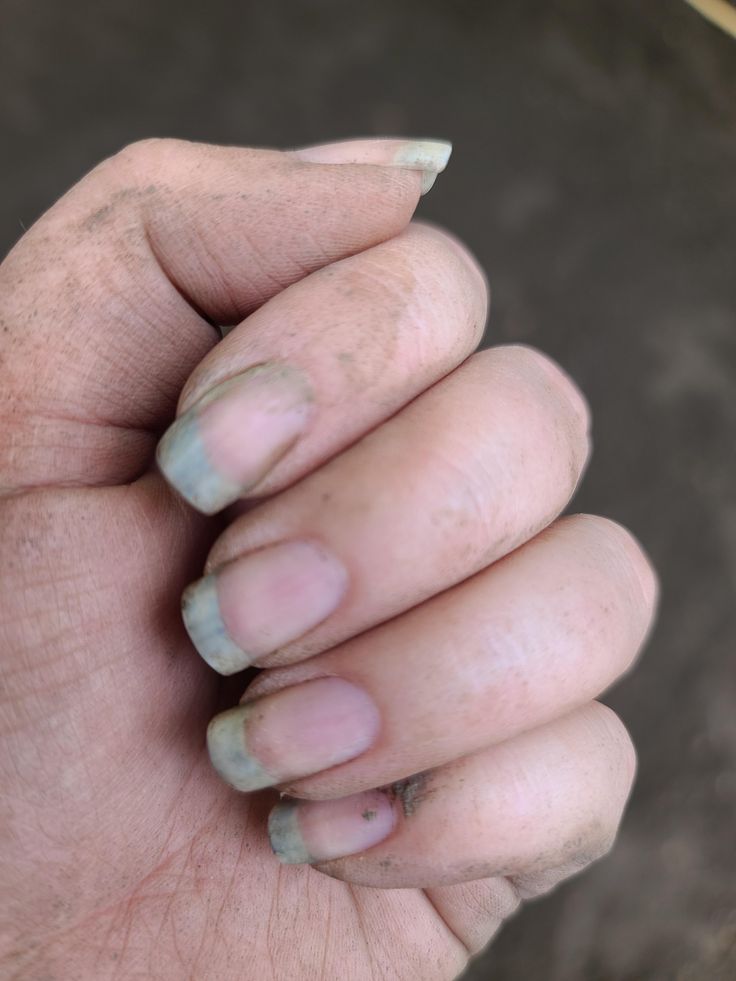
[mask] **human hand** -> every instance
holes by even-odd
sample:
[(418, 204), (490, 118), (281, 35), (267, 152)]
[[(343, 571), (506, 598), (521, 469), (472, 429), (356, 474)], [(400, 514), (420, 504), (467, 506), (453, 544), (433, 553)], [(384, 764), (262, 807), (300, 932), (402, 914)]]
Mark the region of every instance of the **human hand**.
[[(559, 516), (574, 490), (588, 455), (588, 410), (570, 380), (542, 354), (523, 347), (496, 348), (470, 357), (486, 321), (486, 283), (470, 255), (448, 234), (410, 219), (441, 159), (401, 143), (373, 141), (286, 153), (153, 141), (132, 146), (95, 169), (28, 232), (0, 267), (0, 473), (3, 556), (0, 596), (2, 785), (2, 976), (28, 979), (453, 978), (523, 898), (539, 895), (605, 852), (613, 840), (634, 772), (634, 752), (622, 724), (594, 699), (630, 665), (651, 623), (657, 585), (649, 565), (630, 535), (607, 519)], [(243, 676), (224, 681), (193, 650), (179, 616), (182, 589), (185, 620), (202, 654), (227, 674), (253, 663), (263, 667), (238, 708)], [(211, 518), (182, 503), (151, 462), (166, 427), (158, 461), (171, 482)], [(214, 325), (237, 325), (220, 344)], [(270, 785), (292, 795), (280, 804)]]

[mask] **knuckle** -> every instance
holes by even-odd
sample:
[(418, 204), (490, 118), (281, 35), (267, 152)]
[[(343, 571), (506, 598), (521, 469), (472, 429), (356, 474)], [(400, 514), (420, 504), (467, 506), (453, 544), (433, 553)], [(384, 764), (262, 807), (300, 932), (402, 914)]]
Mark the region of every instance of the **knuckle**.
[(413, 243), (418, 251), (418, 257), (421, 261), (420, 268), (429, 271), (435, 281), (439, 281), (444, 294), (458, 298), (468, 315), (460, 325), (453, 321), (453, 334), (457, 333), (457, 326), (465, 327), (465, 334), (472, 344), (471, 350), (475, 348), (482, 338), (485, 328), (490, 300), (490, 286), (486, 275), (478, 260), (463, 242), (445, 230), (415, 220), (409, 227), (407, 240)]
[(452, 366), (465, 359), (476, 347), (484, 331), (488, 307), (488, 287), (481, 269), (465, 247), (441, 229), (413, 221), (401, 234), (364, 254), (355, 262), (337, 268), (333, 274), (342, 290), (347, 290), (347, 296), (366, 296), (374, 303), (378, 300), (390, 315), (406, 320), (406, 339), (417, 345), (421, 352), (430, 356), (451, 352)]
[(614, 846), (617, 837), (618, 823), (612, 826), (610, 822), (604, 825), (591, 826), (587, 838), (582, 838), (580, 850), (577, 855), (571, 862), (570, 872), (574, 873), (585, 869), (604, 858), (610, 853)]
[(534, 446), (535, 459), (549, 461), (558, 487), (565, 490), (566, 500), (574, 493), (591, 452), (590, 419), (587, 403), (567, 374), (545, 354), (535, 348), (524, 345), (505, 345), (480, 352), (473, 357), (478, 369), (493, 374), (503, 390), (506, 403), (515, 407), (515, 424), (524, 427), (525, 436)]
[(187, 144), (183, 141), (173, 139), (153, 137), (129, 143), (101, 166), (117, 178), (136, 182), (150, 180), (151, 176), (165, 170), (181, 157), (183, 149)]
[(179, 141), (165, 138), (153, 137), (135, 141), (122, 148), (116, 155), (119, 160), (136, 164), (140, 163), (145, 164), (158, 160), (173, 148), (181, 145)]
[(600, 549), (629, 586), (633, 597), (644, 606), (650, 620), (653, 616), (656, 606), (659, 587), (657, 575), (651, 562), (639, 541), (627, 528), (610, 518), (592, 515), (576, 515), (574, 519), (581, 531), (594, 547)]
[(132, 206), (156, 195), (190, 167), (191, 159), (187, 149), (192, 145), (180, 140), (164, 138), (149, 138), (130, 143), (108, 158), (100, 162), (82, 183), (97, 198), (107, 203), (101, 212), (98, 208), (89, 215), (88, 222), (95, 226), (97, 214), (104, 215), (108, 220), (120, 205)]
[(637, 756), (634, 744), (626, 727), (617, 714), (607, 706), (599, 702), (594, 702), (591, 706), (591, 711), (600, 728), (601, 738), (607, 758), (607, 774), (609, 775), (611, 799), (615, 801), (617, 806), (613, 813), (615, 823), (614, 834), (635, 779), (637, 770)]
[(504, 350), (511, 363), (519, 373), (532, 380), (538, 384), (543, 395), (551, 395), (571, 412), (578, 423), (587, 431), (590, 426), (590, 411), (586, 400), (578, 386), (561, 366), (547, 354), (531, 346), (519, 344), (505, 346)]
[(606, 856), (611, 850), (615, 842), (618, 823), (613, 826), (611, 821), (607, 819), (602, 821), (593, 821), (574, 838), (570, 842), (570, 850), (567, 860), (564, 865), (571, 873), (584, 869)]
[(562, 848), (558, 861), (548, 871), (554, 874), (556, 880), (560, 881), (587, 868), (610, 853), (615, 843), (619, 821), (612, 822), (608, 816), (602, 819), (591, 819), (588, 824), (573, 832)]
[(613, 848), (636, 771), (636, 754), (628, 732), (618, 716), (606, 706), (593, 701), (577, 714), (578, 737), (584, 740), (585, 749), (579, 756), (580, 768), (575, 776), (576, 791), (571, 795), (572, 809), (566, 811), (563, 823), (558, 824), (557, 838), (552, 846), (523, 864), (513, 881), (525, 898), (539, 895), (552, 889), (559, 883), (605, 857)]

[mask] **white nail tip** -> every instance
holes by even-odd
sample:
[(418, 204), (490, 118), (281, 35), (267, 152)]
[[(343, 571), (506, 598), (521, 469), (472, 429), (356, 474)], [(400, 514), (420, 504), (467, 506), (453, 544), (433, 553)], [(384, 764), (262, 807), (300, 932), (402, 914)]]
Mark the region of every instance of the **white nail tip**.
[(271, 812), (268, 821), (268, 834), (272, 850), (282, 864), (301, 864), (310, 863), (314, 860), (305, 847), (298, 824), (298, 805), (289, 802), (277, 805)]
[(239, 706), (214, 717), (208, 726), (207, 735), (207, 744), (211, 762), (214, 768), (223, 779), (237, 790), (248, 792), (271, 786), (277, 781), (248, 753), (245, 725), (249, 710), (247, 706)]
[[(205, 514), (214, 514), (235, 501), (259, 482), (305, 428), (314, 399), (308, 381), (299, 371), (287, 365), (264, 362), (215, 386), (173, 423), (162, 438), (157, 449), (157, 461), (161, 471), (171, 485), (195, 508)], [(202, 437), (201, 426), (201, 411), (238, 388), (246, 397), (246, 411), (282, 418), (280, 422), (250, 464), (250, 472), (237, 480), (224, 474), (212, 462)]]
[(433, 187), (438, 175), (436, 172), (428, 171), (424, 171), (422, 175), (421, 194), (424, 195)]
[(214, 670), (223, 675), (231, 675), (248, 667), (251, 661), (247, 654), (230, 638), (221, 615), (217, 591), (216, 575), (209, 575), (189, 586), (184, 592), (182, 598), (182, 617), (188, 634), (199, 654)]
[(393, 162), (395, 166), (428, 171), (437, 174), (443, 171), (447, 165), (452, 151), (452, 144), (445, 141), (411, 141), (399, 148), (394, 155)]
[(159, 443), (156, 455), (159, 468), (168, 481), (183, 498), (199, 511), (206, 514), (214, 514), (239, 496), (240, 488), (215, 470), (208, 459), (200, 433), (195, 408), (181, 416), (164, 435)]

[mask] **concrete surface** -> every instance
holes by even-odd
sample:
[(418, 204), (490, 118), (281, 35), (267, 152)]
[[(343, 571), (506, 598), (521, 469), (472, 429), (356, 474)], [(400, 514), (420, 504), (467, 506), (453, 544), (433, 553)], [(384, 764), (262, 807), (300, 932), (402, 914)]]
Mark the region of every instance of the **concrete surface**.
[(663, 576), (664, 599), (660, 624), (642, 666), (609, 697), (634, 732), (641, 754), (641, 779), (613, 858), (521, 914), (467, 976), (498, 981), (723, 981), (736, 977), (736, 673), (734, 669), (736, 558), (736, 384), (736, 45), (702, 21), (681, 0), (406, 0), (269, 2), (161, 0), (0, 0), (0, 109), (2, 120), (0, 243), (4, 250), (53, 199), (98, 159), (142, 135), (173, 135), (211, 141), (283, 145), (366, 133), (435, 135), (456, 141), (455, 159), (421, 209), (467, 238), (488, 268), (495, 292), (489, 341), (523, 340), (548, 349), (582, 384), (594, 407), (597, 453), (575, 508), (611, 515), (631, 526), (649, 547)]

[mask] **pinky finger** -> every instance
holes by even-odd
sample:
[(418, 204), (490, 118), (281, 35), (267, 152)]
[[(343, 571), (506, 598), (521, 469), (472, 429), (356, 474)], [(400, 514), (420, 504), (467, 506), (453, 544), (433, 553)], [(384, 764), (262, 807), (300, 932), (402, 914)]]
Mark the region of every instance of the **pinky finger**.
[(635, 773), (635, 756), (628, 734), (616, 716), (600, 703), (593, 703), (564, 718), (473, 755), (383, 789), (329, 801), (290, 801), (277, 805), (268, 821), (272, 846), (278, 857), (286, 863), (308, 862), (329, 875), (359, 885), (385, 888), (434, 887), (498, 876), (509, 878), (521, 896), (538, 895), (607, 852), (614, 839)]

